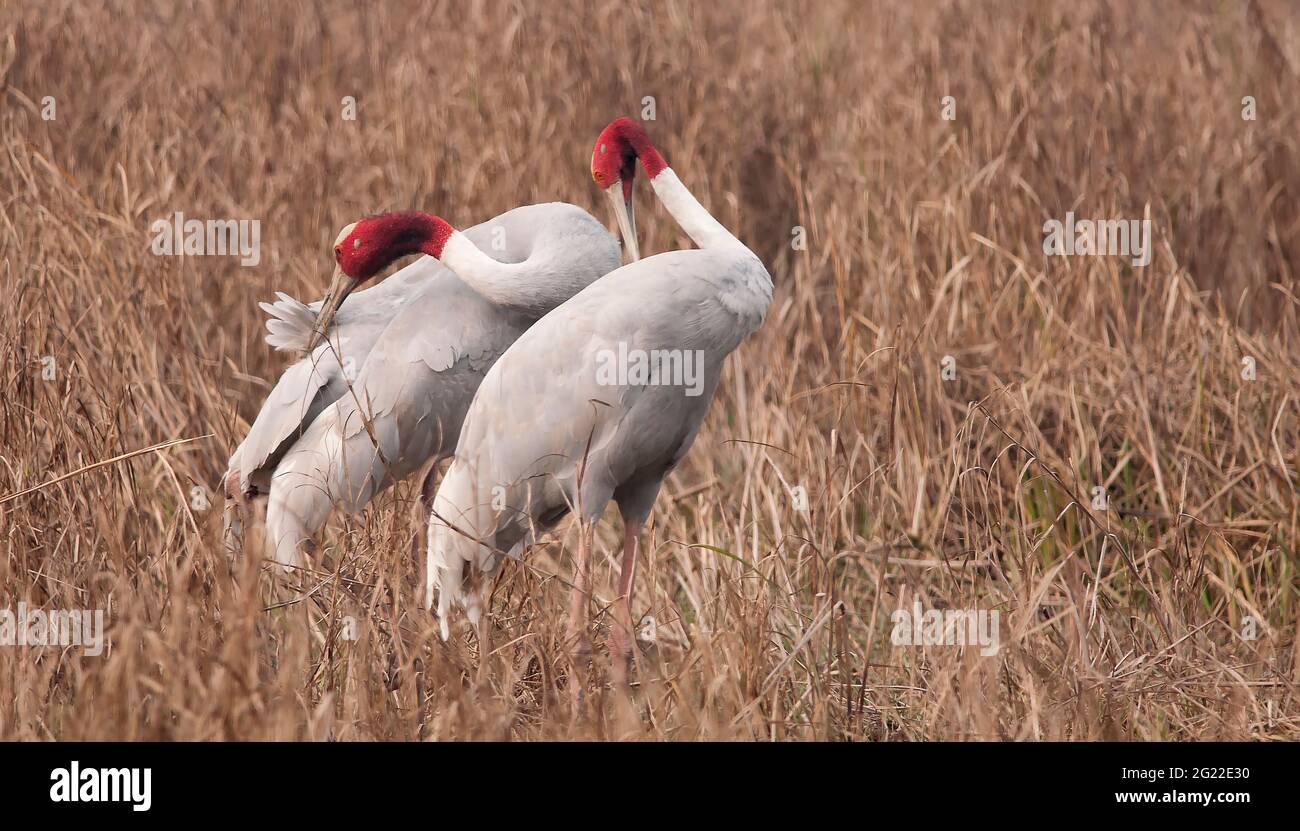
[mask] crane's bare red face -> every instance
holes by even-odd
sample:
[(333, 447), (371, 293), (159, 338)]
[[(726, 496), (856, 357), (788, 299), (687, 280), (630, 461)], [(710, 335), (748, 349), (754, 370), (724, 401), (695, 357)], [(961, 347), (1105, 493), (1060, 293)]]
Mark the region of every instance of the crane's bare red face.
[(652, 143), (643, 126), (629, 118), (623, 117), (613, 121), (602, 131), (595, 144), (592, 161), (592, 175), (598, 186), (604, 190), (620, 179), (626, 184), (630, 183), (635, 173), (635, 163), (639, 159), (649, 178), (654, 179), (667, 165)]
[(340, 234), (334, 246), (334, 255), (337, 265), (329, 290), (322, 302), (308, 347), (310, 353), (324, 339), (335, 315), (345, 299), (357, 286), (373, 277), (398, 258), (417, 253), (424, 253), (437, 258), (453, 231), (452, 227), (439, 217), (419, 212), (404, 212), (368, 217), (346, 227)]
[(387, 214), (363, 219), (349, 227), (335, 245), (334, 255), (340, 269), (351, 278), (361, 281), (370, 279), (395, 260), (422, 250), (433, 234), (431, 217), (418, 212)]
[(593, 149), (592, 166), (592, 176), (597, 186), (604, 190), (618, 182), (622, 183), (625, 194), (629, 199), (635, 175), (636, 155), (631, 145), (616, 133), (611, 133), (611, 128), (606, 128)]

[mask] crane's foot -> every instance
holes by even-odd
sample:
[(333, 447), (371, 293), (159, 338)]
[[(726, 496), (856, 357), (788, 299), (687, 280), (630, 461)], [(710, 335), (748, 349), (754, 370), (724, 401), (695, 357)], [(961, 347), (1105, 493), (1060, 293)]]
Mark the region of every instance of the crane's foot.
[(629, 679), (632, 671), (634, 654), (633, 636), (629, 627), (615, 621), (611, 625), (606, 644), (608, 649), (612, 678), (616, 687), (625, 690), (629, 690)]
[(616, 687), (627, 690), (634, 654), (635, 631), (633, 627), (629, 599), (624, 595), (616, 599), (611, 609), (611, 614), (606, 642), (610, 660), (612, 679)]
[(640, 729), (636, 702), (630, 682), (635, 655), (634, 648), (634, 637), (630, 625), (622, 625), (616, 619), (611, 625), (606, 641), (609, 656), (610, 666), (613, 719), (610, 723), (614, 736), (631, 737), (636, 735)]

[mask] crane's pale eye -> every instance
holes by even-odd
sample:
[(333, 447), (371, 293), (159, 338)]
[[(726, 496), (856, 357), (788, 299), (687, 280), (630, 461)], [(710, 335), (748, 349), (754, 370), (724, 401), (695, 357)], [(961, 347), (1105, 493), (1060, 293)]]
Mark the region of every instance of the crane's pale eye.
[(355, 239), (353, 245), (353, 249), (356, 250), (360, 248), (361, 244), (361, 240), (359, 239)]

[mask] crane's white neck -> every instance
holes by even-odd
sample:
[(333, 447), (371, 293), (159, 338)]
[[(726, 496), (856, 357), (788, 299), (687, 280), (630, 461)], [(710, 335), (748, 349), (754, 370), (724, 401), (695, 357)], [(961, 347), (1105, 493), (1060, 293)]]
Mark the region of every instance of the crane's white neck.
[(671, 168), (665, 168), (651, 179), (651, 184), (661, 203), (679, 225), (701, 249), (736, 245), (744, 247), (742, 243), (706, 210), (680, 180)]
[[(736, 315), (741, 327), (734, 331), (741, 337), (761, 325), (772, 297), (773, 285), (769, 273), (755, 254), (703, 208), (670, 168), (665, 168), (652, 178), (652, 186), (663, 205), (701, 250), (722, 250), (739, 264), (739, 280), (730, 285), (719, 285), (719, 299), (722, 305)], [(738, 340), (727, 349), (734, 348)]]
[(539, 317), (567, 300), (576, 290), (569, 275), (542, 256), (534, 255), (519, 263), (503, 263), (486, 254), (462, 233), (453, 230), (437, 258), (474, 290), (493, 304), (512, 308)]

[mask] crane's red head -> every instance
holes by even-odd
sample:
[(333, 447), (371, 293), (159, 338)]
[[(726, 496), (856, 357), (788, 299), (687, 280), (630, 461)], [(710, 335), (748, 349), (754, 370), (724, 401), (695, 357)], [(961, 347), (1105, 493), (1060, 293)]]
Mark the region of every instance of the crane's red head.
[(399, 212), (364, 218), (344, 228), (334, 244), (334, 255), (337, 265), (328, 293), (322, 302), (308, 347), (311, 353), (325, 336), (339, 307), (355, 288), (373, 277), (394, 261), (410, 254), (421, 253), (438, 258), (454, 229), (442, 218), (421, 212)]
[(608, 195), (631, 260), (635, 261), (639, 256), (636, 239), (633, 206), (633, 186), (638, 158), (652, 180), (668, 167), (642, 126), (629, 118), (623, 117), (611, 122), (600, 134), (593, 149), (592, 164), (593, 181)]
[(592, 175), (598, 187), (605, 189), (620, 180), (629, 191), (635, 174), (635, 162), (640, 159), (649, 177), (653, 179), (668, 166), (655, 148), (644, 128), (638, 123), (627, 117), (621, 117), (610, 123), (600, 134), (593, 150), (592, 165)]
[(397, 259), (415, 253), (425, 253), (436, 258), (440, 256), (443, 247), (453, 230), (450, 225), (439, 217), (420, 212), (396, 212), (365, 218), (344, 228), (334, 246), (334, 255), (340, 270), (353, 280), (363, 282), (371, 278)]

